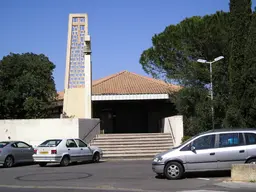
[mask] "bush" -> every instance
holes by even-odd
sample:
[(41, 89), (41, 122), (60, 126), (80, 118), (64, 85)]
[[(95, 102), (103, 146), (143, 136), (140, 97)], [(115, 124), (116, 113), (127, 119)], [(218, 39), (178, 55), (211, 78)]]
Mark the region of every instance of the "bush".
[(190, 136), (184, 136), (182, 139), (182, 143), (183, 143), (192, 137)]

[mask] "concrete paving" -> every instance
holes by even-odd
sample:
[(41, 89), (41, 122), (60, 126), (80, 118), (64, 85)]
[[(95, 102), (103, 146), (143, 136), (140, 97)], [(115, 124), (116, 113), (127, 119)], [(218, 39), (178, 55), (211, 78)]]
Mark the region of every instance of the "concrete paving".
[(227, 191), (238, 192), (243, 190), (243, 192), (256, 191), (256, 184), (244, 185), (235, 184), (222, 181), (228, 180), (230, 173), (226, 172), (212, 173), (188, 174), (185, 179), (169, 181), (164, 178), (156, 178), (151, 168), (151, 161), (111, 161), (107, 162), (102, 162), (95, 164), (89, 163), (73, 165), (66, 167), (61, 167), (54, 165), (42, 168), (37, 165), (33, 165), (19, 166), (8, 169), (0, 168), (0, 173), (1, 177), (0, 182), (0, 191), (7, 192), (66, 192), (70, 191), (75, 192), (85, 191), (90, 192), (113, 191), (118, 191), (129, 192), (134, 191), (138, 192), (141, 191), (154, 192), (158, 191), (179, 192), (218, 192)]

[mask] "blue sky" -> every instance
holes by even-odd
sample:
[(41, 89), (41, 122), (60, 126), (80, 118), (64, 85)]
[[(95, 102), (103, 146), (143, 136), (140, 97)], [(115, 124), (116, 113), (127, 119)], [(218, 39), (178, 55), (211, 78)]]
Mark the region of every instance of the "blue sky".
[[(131, 71), (139, 74), (146, 75), (139, 63), (140, 56), (143, 51), (151, 46), (151, 39), (153, 35), (162, 32), (166, 26), (177, 23), (187, 17), (210, 14), (214, 13), (218, 10), (229, 11), (228, 4), (229, 0), (139, 0), (45, 0), (41, 1), (29, 0), (2, 0), (0, 8), (0, 21), (1, 25), (0, 38), (0, 59), (11, 52), (17, 53), (32, 52), (45, 54), (56, 66), (54, 74), (57, 91), (63, 90), (64, 84), (65, 62), (67, 37), (68, 17), (68, 13), (88, 13), (89, 19), (89, 33), (92, 39), (92, 65), (93, 79), (96, 79), (125, 70)], [(252, 0), (255, 6), (256, 0)]]

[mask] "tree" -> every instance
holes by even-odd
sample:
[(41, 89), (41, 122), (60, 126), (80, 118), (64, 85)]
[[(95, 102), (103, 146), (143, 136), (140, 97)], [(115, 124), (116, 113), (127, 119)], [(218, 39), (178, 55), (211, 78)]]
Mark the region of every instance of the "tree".
[(231, 0), (230, 3), (230, 40), (229, 44), (230, 50), (229, 73), (230, 92), (229, 97), (229, 106), (227, 112), (226, 118), (226, 122), (227, 126), (232, 127), (243, 127), (247, 126), (245, 119), (246, 114), (244, 112), (245, 109), (241, 108), (242, 103), (241, 102), (241, 98), (243, 98), (244, 92), (247, 86), (245, 79), (241, 78), (246, 71), (249, 70), (246, 64), (245, 56), (246, 52), (246, 44), (251, 42), (247, 42), (249, 28), (251, 23), (252, 10), (251, 9), (251, 0)]
[(241, 80), (243, 83), (243, 88), (241, 91), (241, 96), (239, 104), (240, 104), (239, 107), (240, 113), (243, 119), (243, 121), (246, 127), (253, 127), (255, 126), (256, 114), (256, 59), (255, 55), (256, 51), (256, 14), (252, 15), (251, 23), (248, 34), (247, 42), (245, 47), (244, 60), (244, 65), (241, 72)]
[(170, 25), (161, 33), (152, 38), (153, 46), (142, 53), (140, 60), (143, 69), (154, 77), (162, 78), (170, 82), (177, 82), (183, 86), (183, 89), (174, 95), (173, 99), (180, 114), (184, 115), (184, 120), (185, 134), (193, 135), (197, 133), (211, 128), (209, 92), (208, 88), (209, 80), (209, 66), (197, 63), (196, 61), (199, 57), (208, 60), (212, 60), (216, 57), (223, 55), (225, 59), (213, 65), (213, 82), (214, 94), (215, 124), (215, 128), (228, 127), (254, 127), (256, 122), (256, 59), (255, 55), (256, 47), (256, 17), (251, 8), (251, 0), (230, 0), (230, 13), (218, 12), (215, 14), (202, 17), (194, 17), (188, 18), (176, 25)]
[(57, 95), (53, 75), (53, 71), (55, 66), (46, 56), (42, 54), (39, 55), (31, 53), (17, 54), (12, 53), (2, 58), (4, 59), (0, 60), (0, 119), (17, 119), (40, 118), (45, 118), (49, 117), (49, 110), (54, 102)]
[[(185, 87), (173, 98), (180, 114), (184, 115), (185, 134), (192, 135), (204, 130), (211, 128), (211, 118), (209, 90), (207, 85), (210, 84), (209, 65), (195, 62), (199, 58), (210, 60), (221, 55), (225, 56), (225, 59), (229, 57), (228, 41), (229, 23), (229, 13), (217, 12), (216, 14), (199, 17), (197, 16), (185, 19), (180, 23), (176, 25), (169, 25), (162, 33), (155, 35), (152, 39), (153, 46), (142, 53), (140, 60), (143, 69), (154, 77), (164, 79), (169, 82), (176, 82)], [(228, 93), (227, 89), (228, 83), (228, 63), (221, 61), (213, 65), (214, 77), (213, 75), (214, 93), (214, 100), (216, 115), (215, 122), (217, 126), (222, 126), (222, 121), (225, 116), (225, 112)]]

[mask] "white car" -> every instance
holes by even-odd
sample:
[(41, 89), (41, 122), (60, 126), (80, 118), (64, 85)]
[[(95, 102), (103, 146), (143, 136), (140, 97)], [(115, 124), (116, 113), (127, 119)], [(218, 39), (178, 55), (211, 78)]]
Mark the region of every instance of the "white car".
[(69, 139), (50, 139), (45, 141), (37, 147), (35, 149), (33, 157), (34, 161), (34, 162), (38, 163), (41, 167), (45, 166), (49, 163), (60, 163), (61, 166), (67, 166), (71, 163), (76, 162), (88, 161), (99, 162), (103, 155), (103, 153), (101, 149), (97, 147), (93, 146), (93, 147), (88, 146), (85, 142), (80, 139), (76, 138), (71, 138)]

